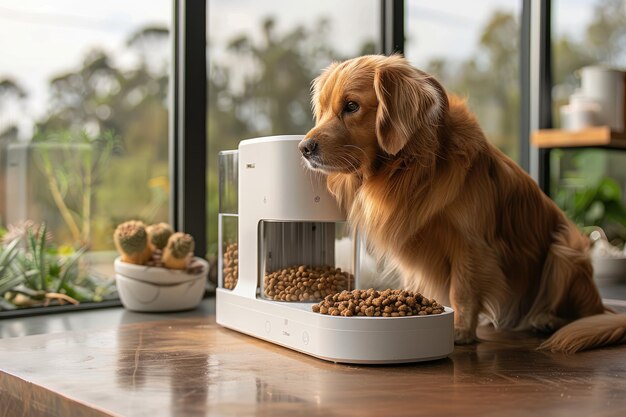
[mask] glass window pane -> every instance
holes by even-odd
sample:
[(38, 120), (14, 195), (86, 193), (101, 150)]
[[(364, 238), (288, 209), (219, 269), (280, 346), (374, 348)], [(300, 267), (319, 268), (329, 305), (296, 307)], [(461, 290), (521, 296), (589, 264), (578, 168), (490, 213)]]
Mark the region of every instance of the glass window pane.
[(218, 213), (218, 177), (217, 164), (219, 151), (237, 148), (239, 141), (256, 137), (278, 134), (305, 134), (313, 125), (309, 90), (311, 81), (333, 60), (350, 58), (364, 54), (379, 52), (380, 24), (380, 1), (368, 0), (297, 2), (282, 0), (264, 1), (243, 0), (235, 2), (208, 1), (208, 57), (209, 75), (208, 98), (208, 189), (209, 201), (208, 239), (210, 259), (217, 265)]
[[(112, 269), (112, 260), (116, 256), (112, 237), (116, 224), (135, 217), (149, 223), (168, 220), (168, 119), (167, 90), (170, 53), (169, 30), (173, 8), (171, 0), (86, 2), (74, 0), (47, 1), (0, 0), (0, 41), (3, 57), (0, 67), (0, 231), (5, 247), (14, 237), (46, 227), (45, 251), (47, 255), (44, 276), (8, 279), (7, 269), (0, 277), (0, 310), (72, 301), (89, 302), (116, 297)], [(20, 267), (31, 268), (27, 257), (34, 255), (25, 238), (13, 263), (23, 256)], [(44, 293), (62, 293), (51, 298)]]
[[(554, 124), (557, 128), (566, 126), (561, 117), (561, 111), (575, 93), (584, 99), (596, 99), (585, 95), (585, 90), (581, 90), (581, 68), (588, 66), (601, 66), (625, 71), (626, 66), (626, 5), (623, 0), (580, 0), (576, 1), (552, 0), (552, 37), (553, 87), (552, 91)], [(626, 239), (626, 152), (610, 150), (571, 150), (563, 149), (553, 151), (551, 157), (551, 194), (559, 206), (564, 209), (572, 220), (589, 232), (591, 226), (599, 226), (603, 228), (609, 240), (621, 247)]]
[(517, 161), (519, 150), (520, 92), (519, 67), (520, 22), (522, 2), (509, 0), (482, 0), (469, 2), (461, 0), (446, 0), (435, 2), (419, 0), (407, 0), (405, 9), (406, 33), (405, 55), (416, 67), (434, 75), (449, 92), (466, 98), (471, 109), (476, 115), (489, 141)]

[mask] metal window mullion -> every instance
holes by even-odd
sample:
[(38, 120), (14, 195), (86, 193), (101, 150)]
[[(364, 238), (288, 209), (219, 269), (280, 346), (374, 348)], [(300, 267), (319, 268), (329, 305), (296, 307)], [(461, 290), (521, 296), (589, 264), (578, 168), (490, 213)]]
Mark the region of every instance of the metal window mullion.
[(168, 91), (169, 96), (168, 103), (168, 164), (170, 184), (169, 191), (169, 221), (174, 227), (178, 227), (178, 218), (180, 217), (178, 211), (178, 188), (177, 184), (178, 148), (177, 144), (178, 130), (178, 96), (179, 86), (178, 82), (179, 50), (178, 46), (179, 30), (179, 0), (174, 0), (173, 3), (171, 33), (170, 39), (171, 45), (171, 58)]
[(388, 55), (395, 53), (404, 53), (404, 0), (381, 0), (381, 48), (383, 54)]
[(175, 0), (173, 40), (173, 54), (170, 120), (170, 161), (171, 195), (170, 212), (171, 222), (176, 229), (193, 235), (196, 243), (195, 255), (202, 256), (206, 255), (206, 226), (207, 222), (206, 199), (206, 89), (207, 85), (206, 68), (206, 1)]
[(530, 41), (531, 26), (530, 9), (531, 0), (522, 0), (522, 7), (520, 33), (520, 111), (519, 115), (520, 119), (519, 136), (519, 164), (525, 171), (530, 172), (530, 139), (531, 135), (530, 124)]
[[(530, 107), (529, 116), (530, 132), (552, 127), (552, 99), (551, 92), (552, 86), (551, 43), (551, 0), (530, 0), (530, 72), (529, 76), (530, 84)], [(549, 195), (550, 173), (550, 149), (539, 149), (530, 145), (530, 158), (529, 163), (531, 176), (536, 180), (543, 191)]]

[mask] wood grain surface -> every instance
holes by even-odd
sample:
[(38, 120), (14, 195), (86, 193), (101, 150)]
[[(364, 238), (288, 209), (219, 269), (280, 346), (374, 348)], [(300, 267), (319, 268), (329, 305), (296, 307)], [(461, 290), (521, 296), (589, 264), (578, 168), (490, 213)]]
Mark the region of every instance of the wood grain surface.
[(326, 362), (216, 326), (213, 316), (128, 324), (88, 331), (73, 331), (0, 340), (0, 416), (177, 416), (418, 416), (626, 416), (626, 346), (612, 347), (570, 356), (535, 351), (542, 338), (526, 333), (500, 333), (481, 327), (479, 334), (483, 341), (476, 345), (457, 347), (449, 358), (430, 363), (396, 366), (350, 366)]

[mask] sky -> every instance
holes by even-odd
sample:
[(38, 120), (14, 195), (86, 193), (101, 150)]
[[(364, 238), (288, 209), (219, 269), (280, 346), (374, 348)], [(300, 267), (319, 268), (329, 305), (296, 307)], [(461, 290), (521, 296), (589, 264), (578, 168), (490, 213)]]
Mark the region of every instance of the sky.
[[(139, 27), (149, 24), (169, 26), (172, 14), (172, 0), (110, 0), (106, 1), (64, 0), (0, 0), (0, 80), (6, 77), (17, 79), (25, 88), (29, 96), (25, 108), (0, 108), (0, 131), (3, 123), (19, 118), (22, 133), (28, 137), (31, 120), (46, 111), (48, 81), (53, 77), (78, 67), (86, 53), (96, 46), (109, 52), (120, 66), (132, 66), (132, 62), (124, 52), (126, 38)], [(260, 19), (270, 14), (278, 15), (278, 30), (285, 30), (298, 23), (308, 25), (322, 15), (331, 18), (333, 47), (349, 56), (366, 39), (379, 36), (379, 0), (316, 0), (311, 2), (287, 0), (214, 0), (209, 3), (208, 14), (209, 29), (213, 42), (219, 45), (241, 31), (258, 34)], [(520, 12), (521, 0), (455, 0), (441, 1), (408, 0), (406, 11), (407, 33), (407, 56), (417, 66), (434, 56), (462, 59), (470, 55), (479, 35), (477, 29), (483, 26), (494, 9)], [(555, 26), (558, 31), (576, 33), (590, 19), (589, 8), (598, 0), (555, 0), (555, 6), (558, 10)]]
[[(406, 38), (405, 53), (413, 64), (419, 67), (425, 65), (432, 57), (441, 56), (451, 60), (462, 60), (472, 54), (480, 36), (479, 29), (485, 26), (493, 12), (497, 10), (521, 15), (522, 0), (481, 0), (465, 1), (461, 0), (439, 1), (413, 0), (406, 3)], [(556, 36), (566, 35), (579, 39), (584, 35), (583, 30), (592, 17), (591, 13), (598, 0), (553, 0), (553, 31)]]
[(169, 25), (171, 17), (171, 0), (116, 0), (98, 1), (56, 0), (52, 1), (38, 0), (0, 0), (0, 80), (9, 77), (18, 81), (26, 90), (28, 94), (26, 107), (22, 109), (0, 109), (0, 131), (3, 123), (18, 119), (21, 133), (27, 137), (32, 131), (32, 119), (44, 113), (46, 107), (49, 79), (79, 67), (83, 58), (88, 51), (96, 46), (110, 53), (120, 65), (132, 65), (123, 53), (126, 38), (135, 30), (145, 24), (158, 24)]
[(127, 36), (139, 27), (148, 23), (169, 25), (171, 17), (171, 2), (167, 0), (108, 0), (104, 2), (68, 0), (0, 0), (0, 48), (3, 58), (0, 64), (0, 73), (16, 73), (26, 78), (43, 78), (47, 75), (62, 72), (75, 66), (89, 49), (97, 45), (113, 52), (121, 50)]
[(479, 29), (483, 27), (495, 10), (500, 10), (515, 13), (521, 13), (521, 1), (503, 0), (477, 0), (473, 1), (440, 1), (436, 2), (418, 1), (408, 1), (406, 9), (406, 33), (405, 52), (407, 56), (416, 67), (424, 67), (431, 58), (440, 56), (450, 60), (456, 61), (465, 59), (472, 53), (480, 35)]

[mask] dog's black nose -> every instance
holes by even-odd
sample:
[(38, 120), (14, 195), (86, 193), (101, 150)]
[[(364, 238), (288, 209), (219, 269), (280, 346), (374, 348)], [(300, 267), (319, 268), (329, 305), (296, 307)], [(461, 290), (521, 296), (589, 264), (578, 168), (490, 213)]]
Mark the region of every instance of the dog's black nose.
[(299, 143), (299, 148), (305, 158), (309, 158), (315, 154), (318, 148), (318, 145), (316, 140), (309, 138), (310, 139), (305, 139)]

